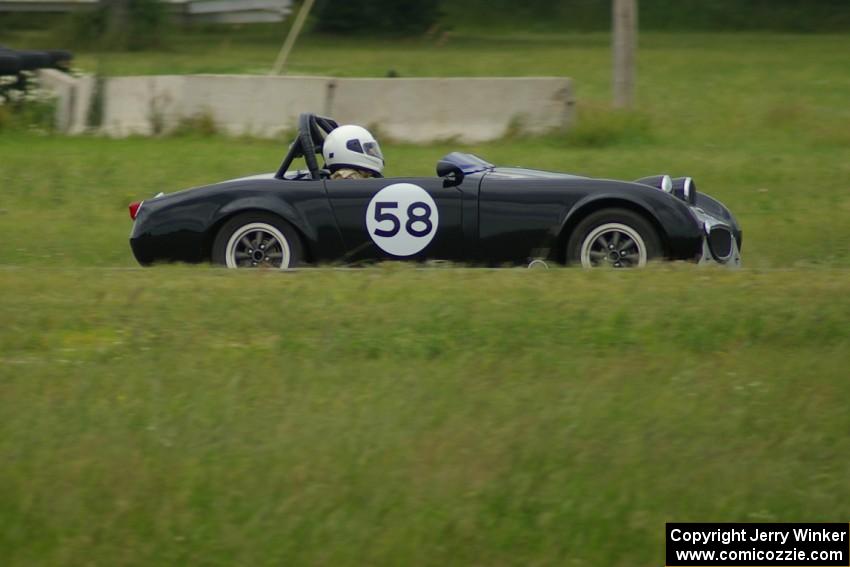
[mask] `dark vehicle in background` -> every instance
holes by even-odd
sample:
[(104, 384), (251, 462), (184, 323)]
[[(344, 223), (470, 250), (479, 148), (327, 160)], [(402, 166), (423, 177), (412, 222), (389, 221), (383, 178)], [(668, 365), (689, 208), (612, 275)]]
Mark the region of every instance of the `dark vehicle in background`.
[(65, 72), (69, 72), (73, 55), (70, 51), (62, 50), (37, 51), (31, 50), (15, 50), (0, 44), (0, 103), (9, 100), (16, 100), (16, 94), (19, 96), (28, 92), (32, 84), (30, 80), (34, 72), (43, 69), (55, 69)]
[[(665, 175), (644, 178), (634, 182), (599, 179), (513, 167), (497, 167), (471, 154), (451, 153), (438, 162), (436, 177), (417, 177), (332, 180), (316, 161), (324, 139), (338, 125), (333, 120), (307, 114), (300, 116), (298, 133), (277, 173), (242, 178), (156, 197), (129, 205), (134, 225), (129, 243), (136, 258), (143, 266), (160, 262), (213, 262), (233, 268), (252, 267), (287, 268), (309, 264), (354, 264), (384, 260), (445, 261), (487, 266), (555, 263), (588, 267), (635, 268), (654, 260), (678, 260), (739, 266), (742, 230), (731, 212), (718, 201), (698, 191), (690, 177), (673, 179)], [(307, 170), (292, 169), (294, 159), (304, 157)]]
[(16, 50), (0, 45), (0, 76), (16, 76), (23, 72), (51, 68), (66, 71), (70, 70), (70, 65), (74, 55), (70, 51), (62, 50), (49, 50), (45, 51), (25, 50)]

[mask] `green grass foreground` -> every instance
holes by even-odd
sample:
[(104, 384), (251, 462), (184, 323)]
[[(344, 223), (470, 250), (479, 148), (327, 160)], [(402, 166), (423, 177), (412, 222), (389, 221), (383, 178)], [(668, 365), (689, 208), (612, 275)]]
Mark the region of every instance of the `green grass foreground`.
[(0, 272), (0, 531), (0, 553), (5, 565), (308, 565), (658, 565), (662, 557), (664, 521), (826, 521), (850, 517), (847, 359), (850, 352), (850, 279), (831, 271), (744, 273), (666, 267), (630, 274), (577, 271), (413, 269), (389, 265), (381, 269), (238, 274), (217, 269), (101, 270), (7, 269)]

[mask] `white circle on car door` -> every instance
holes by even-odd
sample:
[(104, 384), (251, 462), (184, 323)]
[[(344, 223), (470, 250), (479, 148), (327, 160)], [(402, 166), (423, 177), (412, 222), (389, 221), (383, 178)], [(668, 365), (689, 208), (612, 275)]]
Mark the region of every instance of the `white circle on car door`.
[(394, 256), (405, 257), (419, 253), (427, 247), (436, 233), (439, 222), (439, 215), (435, 201), (422, 187), (409, 183), (396, 183), (383, 188), (373, 197), (367, 208), (366, 225), (371, 239), (384, 251)]

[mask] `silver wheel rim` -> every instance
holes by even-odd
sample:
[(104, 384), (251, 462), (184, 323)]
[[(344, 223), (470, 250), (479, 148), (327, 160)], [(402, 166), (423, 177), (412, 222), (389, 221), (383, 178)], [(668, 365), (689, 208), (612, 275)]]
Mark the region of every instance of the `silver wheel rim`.
[(583, 241), (580, 255), (582, 266), (588, 268), (608, 267), (620, 269), (625, 268), (640, 268), (645, 266), (647, 262), (647, 255), (645, 242), (637, 231), (626, 225), (618, 223), (607, 223), (595, 228)]
[(225, 253), (226, 264), (228, 268), (262, 268), (285, 269), (289, 267), (291, 255), (289, 243), (282, 233), (275, 227), (266, 223), (252, 223), (243, 226), (233, 233), (228, 242)]

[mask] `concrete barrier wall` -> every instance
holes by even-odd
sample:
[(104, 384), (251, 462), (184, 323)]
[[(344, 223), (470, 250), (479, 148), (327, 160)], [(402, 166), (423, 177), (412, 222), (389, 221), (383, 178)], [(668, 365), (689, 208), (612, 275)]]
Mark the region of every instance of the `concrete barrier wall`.
[[(510, 129), (533, 133), (568, 127), (573, 118), (573, 92), (571, 80), (566, 78), (493, 78), (337, 79), (322, 77), (289, 77), (230, 75), (190, 75), (184, 76), (117, 77), (97, 82), (90, 78), (77, 79), (71, 103), (65, 103), (66, 130), (73, 133), (91, 130), (90, 124), (98, 124), (101, 132), (114, 136), (159, 134), (173, 130), (182, 120), (202, 115), (211, 118), (219, 129), (230, 134), (270, 137), (295, 128), (299, 113), (312, 112), (333, 117), (341, 123), (355, 123), (377, 128), (385, 136), (402, 141), (419, 142), (447, 139), (475, 142), (500, 138)], [(100, 120), (91, 118), (99, 111)]]
[(149, 77), (121, 77), (111, 78), (103, 82), (101, 128), (105, 133), (115, 136), (124, 136), (134, 134), (153, 135), (167, 132), (176, 125), (184, 114), (185, 99), (184, 95), (185, 81), (183, 76), (151, 76)]
[(284, 131), (296, 128), (299, 114), (304, 112), (327, 113), (326, 96), (330, 80), (322, 77), (273, 77), (237, 75), (200, 75), (185, 77), (184, 115), (209, 114), (220, 129), (230, 134), (241, 135), (245, 134), (263, 137), (275, 136)]
[(472, 142), (501, 138), (511, 126), (533, 134), (568, 125), (571, 112), (572, 94), (571, 81), (567, 79), (549, 78), (418, 78), (414, 79), (338, 79), (332, 96), (331, 115), (342, 123), (355, 123), (378, 126), (381, 132), (395, 139), (419, 142), (453, 138)]
[(95, 109), (95, 103), (98, 86), (98, 82), (96, 78), (92, 76), (84, 76), (77, 79), (73, 95), (73, 101), (71, 105), (71, 114), (70, 121), (65, 132), (72, 134), (82, 134), (89, 131), (91, 122)]
[(56, 97), (57, 105), (56, 110), (55, 125), (57, 129), (64, 132), (69, 130), (73, 121), (74, 108), (77, 85), (77, 80), (67, 74), (57, 70), (51, 69), (38, 70), (38, 76), (41, 87), (53, 92)]

